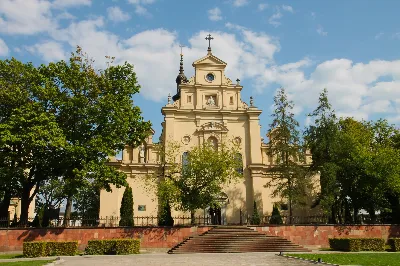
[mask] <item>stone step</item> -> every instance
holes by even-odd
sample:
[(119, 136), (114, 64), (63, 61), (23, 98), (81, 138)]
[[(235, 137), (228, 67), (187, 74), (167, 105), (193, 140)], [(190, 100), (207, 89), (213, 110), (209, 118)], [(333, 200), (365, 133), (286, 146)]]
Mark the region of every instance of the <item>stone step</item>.
[(172, 248), (168, 253), (231, 253), (254, 252), (278, 252), (282, 251), (289, 252), (293, 252), (297, 251), (304, 252), (310, 251), (285, 239), (277, 236), (268, 236), (247, 227), (215, 227), (200, 235), (191, 237)]

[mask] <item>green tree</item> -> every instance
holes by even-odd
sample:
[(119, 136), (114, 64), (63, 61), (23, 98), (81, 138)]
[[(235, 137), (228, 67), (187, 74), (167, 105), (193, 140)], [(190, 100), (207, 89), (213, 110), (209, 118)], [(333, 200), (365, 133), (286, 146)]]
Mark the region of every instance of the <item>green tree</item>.
[(30, 63), (24, 64), (13, 58), (9, 60), (0, 61), (0, 173), (1, 177), (0, 186), (4, 192), (3, 201), (1, 205), (1, 217), (8, 208), (10, 196), (17, 196), (21, 198), (21, 222), (25, 224), (28, 220), (28, 207), (38, 192), (43, 181), (56, 177), (58, 173), (54, 163), (55, 154), (57, 154), (65, 147), (66, 143), (62, 129), (58, 126), (55, 114), (44, 104), (46, 95), (53, 93), (48, 89), (49, 79)]
[(158, 225), (161, 226), (172, 226), (174, 225), (174, 221), (171, 214), (171, 207), (168, 200), (165, 202), (161, 202), (161, 211), (159, 212), (159, 216)]
[(268, 134), (270, 140), (269, 143), (268, 153), (274, 160), (274, 164), (269, 171), (269, 180), (265, 186), (273, 188), (272, 195), (287, 199), (289, 207), (289, 216), (292, 217), (293, 213), (293, 205), (299, 197), (299, 193), (303, 194), (303, 188), (308, 187), (311, 182), (309, 172), (305, 167), (305, 151), (300, 142), (298, 127), (299, 125), (292, 112), (293, 108), (293, 102), (288, 100), (285, 90), (282, 87), (274, 98), (275, 109), (272, 115), (273, 119)]
[(270, 224), (275, 224), (280, 225), (278, 224), (283, 224), (283, 222), (278, 206), (275, 204), (274, 203), (273, 209), (270, 220), (269, 221)]
[(120, 212), (120, 220), (119, 225), (122, 226), (132, 226), (134, 225), (133, 216), (134, 215), (133, 208), (133, 198), (132, 189), (128, 185), (125, 189), (121, 203)]
[(237, 169), (241, 167), (237, 159), (238, 147), (232, 144), (229, 148), (226, 144), (222, 143), (217, 150), (211, 143), (206, 143), (201, 146), (197, 146), (191, 149), (187, 155), (186, 162), (182, 165), (181, 174), (175, 176), (174, 185), (178, 193), (178, 208), (184, 211), (190, 211), (192, 224), (195, 223), (195, 209), (203, 209), (209, 206), (219, 206), (218, 198), (222, 192), (223, 186), (235, 181), (243, 175)]
[(312, 118), (314, 123), (309, 126), (304, 133), (306, 144), (306, 146), (310, 151), (312, 158), (311, 166), (310, 167), (312, 171), (320, 173), (320, 185), (321, 189), (317, 203), (320, 204), (325, 212), (330, 213), (330, 222), (335, 224), (338, 200), (340, 193), (340, 188), (337, 179), (337, 172), (340, 168), (336, 163), (336, 154), (339, 143), (338, 139), (339, 125), (334, 111), (328, 100), (328, 93), (327, 89), (324, 89), (319, 96), (319, 105), (311, 114), (307, 115)]
[[(236, 170), (242, 167), (242, 163), (237, 159), (238, 149), (237, 145), (222, 142), (217, 149), (211, 144), (207, 142), (200, 146), (194, 147), (183, 155), (180, 155), (181, 148), (179, 144), (170, 141), (167, 145), (159, 144), (161, 166), (157, 172), (150, 177), (148, 184), (156, 184), (156, 189), (159, 202), (167, 200), (176, 209), (190, 212), (192, 225), (195, 221), (195, 211), (198, 209), (203, 209), (210, 206), (219, 206), (218, 198), (221, 195), (223, 186), (235, 181), (242, 176), (242, 172)], [(177, 160), (180, 156), (181, 160)]]
[[(125, 145), (136, 146), (143, 141), (150, 131), (151, 123), (143, 121), (139, 107), (134, 106), (132, 98), (139, 91), (140, 87), (137, 82), (136, 75), (132, 65), (126, 62), (121, 65), (114, 66), (111, 61), (105, 70), (95, 69), (92, 60), (78, 47), (76, 53), (72, 53), (68, 62), (61, 61), (41, 67), (41, 73), (52, 81), (52, 92), (47, 103), (55, 112), (57, 124), (63, 131), (68, 144), (59, 156), (60, 160), (57, 165), (61, 169), (65, 184), (65, 192), (67, 199), (65, 215), (66, 221), (70, 218), (73, 196), (78, 190), (85, 185), (92, 172), (107, 172), (107, 175), (96, 175), (108, 191), (110, 188), (109, 184), (113, 184), (118, 187), (126, 185), (126, 176), (112, 168), (104, 165), (107, 161), (108, 156), (114, 156), (116, 152), (124, 149)], [(110, 61), (114, 59), (107, 57)]]
[(260, 225), (261, 221), (260, 215), (259, 215), (257, 207), (256, 201), (254, 201), (253, 208), (253, 213), (251, 219), (251, 224), (254, 225)]

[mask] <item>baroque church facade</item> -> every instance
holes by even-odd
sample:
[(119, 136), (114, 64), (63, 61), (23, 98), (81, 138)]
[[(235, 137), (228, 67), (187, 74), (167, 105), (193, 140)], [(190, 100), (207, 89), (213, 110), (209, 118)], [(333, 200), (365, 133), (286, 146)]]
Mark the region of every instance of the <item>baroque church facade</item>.
[[(260, 134), (261, 128), (259, 118), (262, 111), (255, 106), (251, 96), (248, 104), (242, 100), (241, 93), (243, 89), (238, 78), (235, 83), (225, 75), (226, 63), (214, 55), (209, 45), (206, 56), (192, 63), (195, 71), (195, 75), (188, 80), (184, 74), (182, 54), (181, 53), (180, 72), (176, 79), (177, 87), (177, 94), (172, 97), (168, 96), (168, 102), (161, 110), (163, 117), (161, 139), (166, 147), (171, 140), (180, 144), (180, 154), (184, 154), (194, 146), (210, 141), (217, 147), (225, 139), (233, 140), (239, 145), (243, 164), (243, 179), (224, 188), (223, 192), (221, 208), (217, 214), (219, 222), (225, 224), (238, 224), (241, 220), (241, 215), (253, 213), (253, 204), (256, 200), (259, 213), (266, 215), (271, 214), (274, 203), (280, 200), (271, 197), (271, 188), (263, 187), (267, 182), (265, 174), (274, 162), (267, 154), (268, 144), (264, 142)], [(145, 184), (145, 176), (154, 173), (160, 166), (152, 135), (150, 135), (143, 144), (136, 148), (126, 146), (122, 154), (122, 160), (111, 158), (110, 164), (127, 174), (129, 184), (133, 191), (134, 211), (134, 216), (157, 216), (158, 208), (156, 196), (148, 191)], [(112, 192), (101, 191), (100, 200), (100, 217), (118, 217), (124, 188), (113, 188)], [(197, 215), (206, 216), (210, 214), (210, 209), (198, 210)], [(183, 213), (172, 210), (172, 217), (184, 215)]]

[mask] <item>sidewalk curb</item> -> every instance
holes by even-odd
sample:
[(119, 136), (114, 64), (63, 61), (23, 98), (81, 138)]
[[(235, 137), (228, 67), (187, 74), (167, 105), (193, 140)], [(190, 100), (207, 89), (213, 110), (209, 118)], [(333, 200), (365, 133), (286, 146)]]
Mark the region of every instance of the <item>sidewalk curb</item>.
[(56, 260), (50, 263), (43, 265), (46, 266), (53, 266), (61, 264), (65, 262), (65, 260), (59, 257), (57, 257)]
[(311, 263), (323, 265), (337, 266), (341, 266), (339, 264), (335, 264), (324, 262), (319, 262), (314, 260), (301, 258), (293, 256), (284, 255), (276, 254), (276, 256), (282, 257), (299, 260), (302, 261), (307, 261)]

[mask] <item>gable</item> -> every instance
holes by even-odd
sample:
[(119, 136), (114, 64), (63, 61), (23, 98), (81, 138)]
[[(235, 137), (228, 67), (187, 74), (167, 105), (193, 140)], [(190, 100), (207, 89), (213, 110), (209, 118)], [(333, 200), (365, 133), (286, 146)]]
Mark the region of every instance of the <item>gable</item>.
[(204, 57), (193, 62), (193, 66), (194, 66), (202, 64), (222, 65), (224, 66), (228, 65), (225, 62), (215, 56), (211, 54), (208, 54), (208, 55)]

